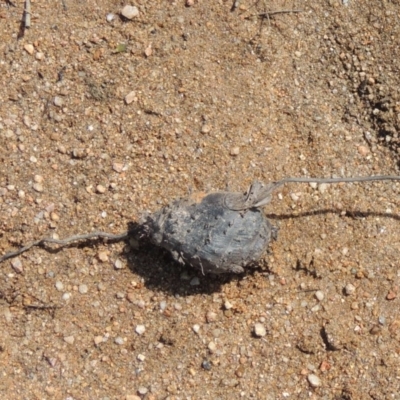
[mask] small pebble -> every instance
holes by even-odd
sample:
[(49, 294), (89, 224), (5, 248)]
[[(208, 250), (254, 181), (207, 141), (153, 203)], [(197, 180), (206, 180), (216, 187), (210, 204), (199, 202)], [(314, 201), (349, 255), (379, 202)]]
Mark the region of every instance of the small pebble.
[(127, 105), (131, 104), (134, 100), (135, 102), (136, 96), (136, 92), (134, 91), (132, 91), (126, 95), (124, 100)]
[(211, 369), (211, 364), (208, 360), (204, 360), (202, 363), (202, 368), (208, 371), (212, 370)]
[(129, 5), (127, 5), (122, 8), (121, 13), (122, 16), (130, 20), (138, 16), (139, 15), (139, 11), (137, 7)]
[(138, 388), (138, 393), (143, 396), (148, 393), (148, 389), (146, 387), (142, 386)]
[(96, 346), (102, 343), (103, 341), (103, 336), (95, 336), (94, 338), (94, 342)]
[(211, 311), (209, 311), (208, 313), (207, 311), (206, 317), (206, 321), (209, 323), (215, 322), (217, 319), (217, 314), (215, 312)]
[(310, 182), (309, 184), (311, 188), (316, 189), (318, 186), (319, 185), (315, 182)]
[(31, 44), (26, 44), (25, 43), (24, 48), (31, 56), (34, 52), (34, 46)]
[(128, 394), (127, 396), (126, 394), (125, 400), (142, 400), (141, 397), (140, 397), (136, 395)]
[(64, 289), (64, 285), (61, 281), (57, 281), (55, 284), (56, 289), (59, 291), (63, 291)]
[(144, 325), (137, 325), (135, 329), (135, 332), (140, 335), (142, 335), (145, 331), (146, 329)]
[(21, 260), (17, 257), (18, 258), (14, 258), (11, 262), (12, 267), (16, 273), (21, 273), (23, 272), (23, 268)]
[(233, 308), (233, 306), (227, 299), (224, 303), (224, 308), (227, 310), (229, 310)]
[(328, 184), (324, 183), (322, 183), (318, 185), (318, 189), (321, 194), (323, 194), (326, 190), (328, 188)]
[(254, 334), (258, 337), (264, 337), (266, 334), (266, 330), (263, 324), (259, 323), (256, 323), (254, 326)]
[(200, 281), (198, 277), (194, 277), (190, 282), (191, 287), (192, 286), (196, 286), (200, 285)]
[(102, 194), (106, 192), (106, 188), (102, 185), (97, 185), (96, 190), (99, 194)]
[(34, 177), (34, 181), (37, 183), (42, 183), (44, 179), (43, 180), (43, 176), (39, 175), (35, 175)]
[(123, 338), (121, 337), (116, 337), (114, 341), (115, 343), (115, 344), (119, 345), (123, 345), (125, 342)]
[(216, 349), (216, 345), (215, 342), (211, 341), (212, 342), (209, 342), (208, 346), (208, 350), (212, 353), (214, 353)]
[(345, 294), (349, 296), (353, 294), (354, 293), (356, 289), (354, 285), (350, 283), (345, 286)]
[(121, 260), (120, 259), (116, 259), (114, 263), (114, 268), (117, 270), (119, 270), (123, 268), (124, 266)]
[(122, 172), (124, 168), (124, 164), (122, 163), (115, 162), (112, 167), (114, 171), (120, 173)]
[(393, 290), (389, 290), (389, 291), (386, 297), (387, 300), (393, 300), (397, 297), (397, 293)]
[(35, 191), (40, 193), (43, 192), (44, 189), (42, 184), (40, 183), (35, 183), (34, 185), (33, 183), (33, 188)]
[(109, 21), (109, 23), (113, 21), (115, 19), (115, 15), (112, 13), (108, 13), (110, 14), (107, 14), (106, 19), (108, 23)]
[(210, 132), (211, 131), (211, 127), (209, 125), (205, 124), (201, 127), (201, 132), (202, 134), (206, 134)]
[(358, 147), (358, 151), (361, 156), (365, 156), (369, 154), (369, 148), (365, 146), (361, 145), (359, 146)]
[(109, 260), (108, 253), (107, 251), (99, 251), (98, 254), (98, 259), (103, 262), (107, 262)]
[(230, 153), (232, 156), (236, 156), (239, 155), (240, 151), (239, 147), (233, 147), (230, 152)]
[(58, 107), (62, 107), (64, 102), (62, 98), (58, 96), (56, 96), (53, 101), (54, 105)]
[(75, 339), (74, 340), (74, 336), (70, 335), (72, 336), (65, 336), (64, 339), (65, 342), (72, 345), (73, 344)]
[(86, 294), (88, 291), (88, 286), (86, 284), (83, 284), (79, 285), (78, 289), (81, 294)]
[(198, 334), (200, 330), (200, 325), (196, 324), (192, 326), (192, 328), (195, 333)]
[(68, 301), (71, 297), (71, 293), (67, 292), (62, 295), (62, 299), (65, 301)]
[(321, 381), (319, 377), (313, 374), (309, 374), (307, 377), (308, 381), (312, 387), (316, 388), (317, 387), (321, 386)]
[(45, 55), (41, 52), (37, 52), (35, 56), (36, 60), (40, 61), (43, 60), (44, 56)]
[(324, 298), (324, 294), (323, 292), (319, 290), (319, 292), (318, 290), (315, 294), (315, 296), (318, 301), (322, 301)]
[(137, 359), (142, 362), (144, 361), (146, 357), (142, 354), (138, 354)]

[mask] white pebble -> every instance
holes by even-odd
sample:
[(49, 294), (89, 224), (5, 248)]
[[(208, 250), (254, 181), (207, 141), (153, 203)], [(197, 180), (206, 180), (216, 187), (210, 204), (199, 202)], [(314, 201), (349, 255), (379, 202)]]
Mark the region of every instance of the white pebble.
[(58, 291), (62, 291), (64, 288), (64, 286), (62, 282), (61, 281), (57, 281), (55, 284), (55, 286)]
[(33, 54), (34, 50), (34, 46), (31, 44), (26, 44), (25, 43), (24, 48), (31, 56)]
[(64, 102), (63, 103), (63, 99), (61, 97), (57, 96), (55, 96), (53, 101), (54, 105), (58, 107), (62, 107)]
[(114, 266), (116, 270), (122, 269), (124, 266), (121, 260), (120, 259), (116, 259), (114, 263)]
[(88, 291), (88, 286), (86, 284), (83, 284), (79, 285), (78, 289), (81, 294), (86, 294)]
[(134, 91), (132, 91), (126, 95), (124, 100), (127, 105), (131, 104), (134, 100), (135, 102), (136, 96), (136, 92)]
[(75, 339), (74, 340), (74, 336), (70, 335), (72, 336), (65, 336), (64, 339), (65, 342), (72, 345), (73, 344)]
[(322, 183), (318, 185), (318, 189), (321, 194), (322, 194), (327, 190), (328, 186), (328, 184), (326, 183)]
[(23, 268), (21, 260), (18, 258), (16, 258), (11, 261), (11, 263), (12, 267), (16, 273), (21, 273), (23, 272)]
[(137, 359), (142, 362), (144, 361), (146, 357), (142, 354), (138, 354)]
[(254, 334), (258, 337), (264, 337), (266, 334), (266, 330), (263, 324), (259, 323), (256, 323), (254, 326)]
[(147, 394), (148, 390), (147, 388), (142, 386), (143, 387), (139, 387), (138, 389), (138, 393), (141, 395), (143, 395)]
[(108, 23), (109, 21), (109, 23), (113, 21), (115, 19), (115, 15), (112, 13), (108, 13), (110, 14), (107, 14), (106, 19)]
[(67, 292), (62, 295), (62, 299), (65, 301), (68, 301), (71, 297), (71, 293)]
[(318, 290), (315, 294), (316, 299), (320, 301), (322, 301), (324, 298), (324, 293), (322, 291)]
[(356, 289), (354, 285), (350, 283), (345, 286), (345, 294), (348, 295), (352, 295), (355, 291)]
[(121, 11), (122, 16), (123, 16), (128, 19), (132, 19), (138, 16), (139, 15), (139, 11), (137, 7), (129, 5), (127, 5), (123, 7)]
[(212, 353), (214, 353), (216, 349), (216, 345), (215, 342), (211, 341), (212, 342), (209, 342), (208, 346), (208, 350)]
[(200, 325), (196, 324), (192, 326), (192, 328), (195, 333), (198, 334), (200, 330)]
[(321, 381), (319, 377), (313, 374), (309, 374), (307, 377), (308, 381), (312, 387), (317, 387), (321, 386)]
[(142, 335), (145, 331), (146, 329), (144, 325), (137, 325), (135, 329), (135, 332), (140, 335)]
[(317, 184), (316, 182), (310, 182), (309, 184), (311, 188), (316, 189), (318, 185)]
[(233, 308), (233, 306), (227, 299), (224, 304), (224, 308), (227, 310), (229, 310)]
[(44, 189), (42, 184), (40, 183), (35, 183), (33, 186), (33, 188), (35, 191), (41, 193), (39, 192), (43, 192)]
[(114, 341), (115, 343), (115, 344), (119, 345), (123, 345), (125, 342), (123, 338), (121, 337), (116, 337)]

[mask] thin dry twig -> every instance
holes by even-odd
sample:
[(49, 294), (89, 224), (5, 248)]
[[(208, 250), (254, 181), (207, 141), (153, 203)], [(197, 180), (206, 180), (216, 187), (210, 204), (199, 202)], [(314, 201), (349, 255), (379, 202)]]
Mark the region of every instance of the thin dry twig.
[(0, 263), (6, 260), (17, 256), (27, 251), (33, 247), (42, 246), (49, 243), (58, 245), (62, 247), (67, 246), (74, 242), (84, 240), (88, 240), (96, 238), (103, 238), (108, 240), (119, 241), (125, 240), (129, 236), (129, 232), (125, 232), (121, 234), (114, 234), (103, 232), (93, 232), (88, 234), (76, 235), (63, 239), (44, 238), (33, 242), (15, 251), (6, 253), (4, 256), (0, 257)]

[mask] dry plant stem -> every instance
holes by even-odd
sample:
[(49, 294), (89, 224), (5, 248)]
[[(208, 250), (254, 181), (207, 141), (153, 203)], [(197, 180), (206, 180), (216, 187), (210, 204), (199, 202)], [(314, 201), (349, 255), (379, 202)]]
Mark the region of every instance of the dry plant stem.
[(31, 24), (31, 5), (30, 0), (25, 0), (25, 28), (30, 28)]
[(0, 263), (6, 260), (17, 256), (27, 251), (33, 247), (42, 245), (50, 243), (60, 245), (61, 247), (66, 246), (74, 242), (82, 240), (87, 240), (97, 238), (102, 238), (115, 241), (121, 241), (125, 239), (129, 236), (129, 232), (125, 232), (121, 234), (113, 234), (105, 232), (93, 232), (88, 234), (76, 235), (63, 239), (44, 238), (31, 243), (15, 251), (7, 253), (0, 258)]
[(296, 13), (300, 13), (304, 11), (302, 10), (276, 10), (278, 11), (273, 11), (261, 13), (258, 14), (258, 16), (263, 17), (268, 17), (279, 14)]
[[(119, 234), (113, 234), (105, 232), (94, 232), (87, 234), (71, 236), (65, 239), (60, 239), (44, 238), (31, 243), (15, 251), (7, 253), (0, 258), (0, 263), (10, 258), (15, 257), (27, 251), (33, 247), (50, 243), (59, 245), (60, 246), (66, 246), (74, 242), (82, 240), (87, 240), (95, 238), (102, 238), (110, 240), (119, 241), (125, 240), (130, 235), (129, 231)], [(275, 190), (287, 183), (329, 183), (327, 184), (336, 183), (350, 183), (361, 182), (380, 181), (391, 180), (400, 181), (400, 176), (390, 176), (382, 175), (380, 176), (354, 177), (344, 178), (286, 178), (276, 182), (271, 183), (267, 192), (266, 193), (266, 197)]]

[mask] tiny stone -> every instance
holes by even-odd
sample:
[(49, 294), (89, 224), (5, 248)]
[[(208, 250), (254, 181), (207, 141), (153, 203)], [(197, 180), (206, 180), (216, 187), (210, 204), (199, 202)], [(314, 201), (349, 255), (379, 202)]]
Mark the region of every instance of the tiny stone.
[(198, 277), (194, 277), (190, 282), (191, 287), (192, 286), (196, 286), (200, 285), (200, 281)]
[(116, 259), (114, 263), (114, 266), (116, 270), (122, 269), (124, 266), (121, 260), (120, 259)]
[(103, 342), (103, 336), (95, 336), (94, 338), (94, 342), (96, 346)]
[(37, 52), (35, 56), (35, 58), (39, 61), (40, 61), (44, 58), (44, 54), (41, 52)]
[(126, 395), (125, 400), (142, 400), (141, 397), (137, 396), (138, 395), (134, 395), (128, 394), (130, 395)]
[(145, 387), (142, 386), (138, 388), (138, 392), (140, 395), (144, 395), (147, 394), (148, 390), (146, 387)]
[(206, 317), (206, 321), (209, 323), (215, 322), (217, 319), (217, 314), (215, 312), (211, 311), (209, 311), (208, 313), (207, 311)]
[(109, 254), (105, 251), (99, 251), (98, 254), (98, 259), (103, 262), (107, 262), (109, 260), (108, 255)]
[(68, 292), (63, 294), (62, 298), (64, 301), (68, 301), (71, 297), (71, 293)]
[(38, 183), (42, 183), (43, 181), (43, 176), (39, 175), (35, 175), (34, 177), (34, 181)]
[(58, 107), (62, 107), (63, 105), (63, 99), (61, 97), (57, 96), (55, 96), (53, 101), (54, 105)]
[(138, 360), (143, 362), (144, 361), (146, 357), (142, 354), (138, 354), (137, 358)]
[(78, 289), (81, 294), (86, 294), (88, 291), (88, 286), (86, 284), (83, 284), (79, 285)]
[(25, 43), (24, 48), (31, 56), (34, 52), (34, 46), (31, 44), (26, 44)]
[(11, 262), (12, 267), (16, 273), (21, 273), (23, 272), (23, 268), (21, 260), (18, 257), (14, 259)]
[(355, 291), (356, 289), (354, 285), (350, 283), (345, 286), (345, 294), (348, 295), (352, 295)]
[(315, 294), (315, 296), (318, 301), (322, 301), (324, 298), (324, 294), (323, 292), (319, 290), (319, 292), (318, 290)]
[(41, 193), (39, 192), (43, 192), (44, 189), (42, 184), (40, 183), (35, 183), (33, 186), (33, 188), (35, 191)]
[(368, 147), (361, 145), (359, 146), (358, 147), (358, 151), (361, 156), (365, 156), (369, 154), (369, 150)]
[(142, 335), (145, 331), (146, 329), (144, 325), (137, 325), (135, 329), (135, 332), (140, 335)]
[(115, 15), (112, 13), (108, 13), (110, 14), (107, 14), (106, 19), (108, 23), (109, 21), (109, 23), (113, 21), (115, 19)]
[(205, 124), (201, 127), (201, 132), (202, 134), (206, 134), (210, 132), (211, 131), (211, 127), (209, 125)]
[(51, 220), (55, 222), (59, 221), (60, 217), (55, 212), (51, 212), (50, 216)]
[(319, 185), (315, 182), (310, 182), (309, 184), (311, 188), (316, 189), (318, 186)]
[(18, 197), (22, 199), (23, 198), (25, 198), (25, 192), (23, 190), (19, 190), (18, 193)]
[(102, 194), (106, 192), (106, 188), (102, 185), (97, 185), (96, 190), (99, 194)]
[(309, 374), (307, 377), (308, 381), (312, 387), (317, 387), (321, 386), (321, 381), (319, 377), (313, 374)]
[(318, 189), (321, 194), (325, 192), (328, 187), (328, 184), (324, 183), (322, 183), (318, 185)]
[(258, 337), (264, 337), (266, 334), (266, 330), (263, 324), (259, 323), (256, 323), (254, 326), (254, 334)]
[(73, 344), (75, 339), (74, 340), (74, 336), (70, 335), (72, 336), (65, 336), (64, 339), (65, 342), (72, 345)]
[(192, 328), (195, 333), (198, 334), (200, 330), (200, 325), (196, 324), (192, 326)]
[(121, 173), (123, 170), (124, 164), (115, 162), (114, 164), (113, 162), (113, 167), (112, 167), (115, 172)]
[(389, 291), (386, 297), (387, 300), (393, 300), (397, 297), (397, 293), (393, 290), (389, 290)]
[(190, 7), (194, 5), (194, 0), (186, 0), (185, 4), (186, 4), (187, 7)]
[(239, 147), (233, 147), (230, 152), (230, 153), (232, 156), (236, 156), (239, 155), (240, 151)]
[(56, 289), (59, 291), (60, 291), (64, 290), (64, 286), (62, 282), (61, 281), (57, 281), (55, 284)]
[(202, 368), (208, 371), (211, 370), (211, 364), (208, 360), (204, 360), (202, 363)]
[(160, 310), (164, 311), (165, 310), (167, 306), (167, 302), (165, 301), (161, 301), (160, 304)]
[(122, 16), (130, 20), (138, 16), (139, 15), (139, 11), (137, 7), (129, 5), (127, 5), (122, 8), (121, 13)]
[(208, 346), (208, 350), (212, 353), (214, 353), (216, 349), (216, 345), (215, 343), (211, 341), (212, 342), (209, 342)]
[(291, 193), (290, 197), (291, 197), (294, 202), (295, 200), (295, 202), (299, 200), (299, 196), (295, 193)]
[(126, 95), (124, 100), (127, 105), (131, 104), (135, 99), (136, 97), (136, 93), (133, 91), (130, 92), (130, 93)]
[(227, 310), (229, 310), (233, 308), (233, 306), (227, 299), (224, 304), (224, 308)]
[(114, 341), (115, 343), (115, 344), (119, 345), (123, 345), (125, 342), (123, 338), (121, 337), (116, 337)]

